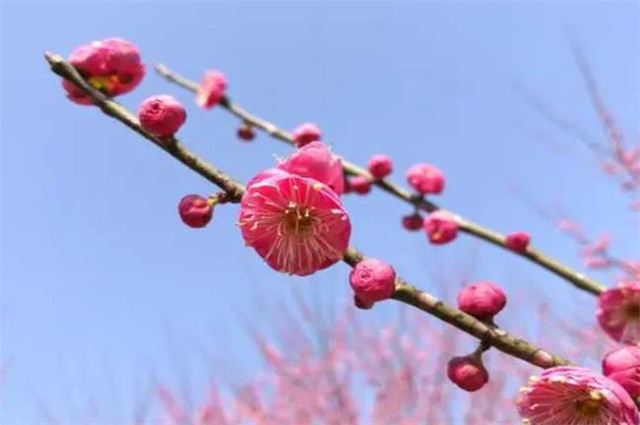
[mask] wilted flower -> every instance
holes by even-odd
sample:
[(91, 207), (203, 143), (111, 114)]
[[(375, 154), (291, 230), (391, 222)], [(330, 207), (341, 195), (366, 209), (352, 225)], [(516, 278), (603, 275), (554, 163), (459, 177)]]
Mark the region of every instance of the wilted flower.
[(241, 201), (239, 224), (246, 244), (253, 247), (260, 256), (275, 270), (302, 276), (311, 274), (327, 267), (340, 260), (348, 245), (351, 232), (350, 220), (336, 193), (324, 184), (312, 179), (290, 174), (281, 170), (268, 170), (253, 178)]
[(610, 425), (638, 425), (638, 411), (633, 401), (623, 388), (613, 381), (588, 369), (568, 366), (546, 369), (539, 377), (532, 377), (527, 385), (521, 389), (521, 395), (517, 402), (518, 411), (524, 422), (531, 425), (554, 425), (558, 424), (587, 425), (605, 424)]
[(609, 289), (599, 295), (597, 314), (597, 318), (600, 325), (607, 334), (615, 340), (629, 344), (636, 344), (640, 343), (640, 281), (622, 282), (618, 287)]

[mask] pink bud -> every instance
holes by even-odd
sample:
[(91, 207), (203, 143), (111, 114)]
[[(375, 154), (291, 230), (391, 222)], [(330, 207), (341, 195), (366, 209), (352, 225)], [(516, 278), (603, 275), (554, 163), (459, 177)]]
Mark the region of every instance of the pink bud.
[[(127, 40), (116, 38), (109, 38), (103, 40), (95, 41), (89, 44), (78, 47), (72, 52), (68, 59), (71, 63), (92, 87), (111, 97), (127, 93), (134, 89), (141, 81), (145, 73), (145, 67), (141, 62), (140, 53), (137, 47)], [(63, 79), (62, 85), (67, 92), (68, 98), (77, 103), (85, 105), (92, 104), (91, 98), (73, 83)]]
[(237, 133), (237, 135), (240, 140), (247, 141), (247, 142), (252, 141), (255, 137), (255, 132), (252, 126), (248, 124), (243, 124), (238, 128)]
[(188, 226), (194, 228), (201, 228), (206, 226), (211, 220), (213, 212), (213, 207), (208, 201), (208, 200), (198, 195), (192, 194), (182, 198), (178, 206), (178, 211), (183, 222)]
[(186, 113), (184, 108), (181, 103), (171, 96), (167, 95), (157, 95), (148, 98), (141, 103), (138, 112), (138, 119), (143, 129), (157, 136), (163, 137), (172, 135), (182, 126), (186, 119)]
[(450, 360), (447, 365), (447, 375), (450, 380), (460, 388), (469, 392), (473, 392), (482, 388), (489, 381), (489, 375), (481, 360), (477, 359), (470, 355), (469, 356), (455, 357)]
[(406, 230), (413, 231), (417, 231), (422, 229), (424, 221), (423, 217), (418, 213), (407, 215), (402, 217), (402, 225)]
[(453, 216), (447, 212), (442, 210), (438, 210), (431, 213), (425, 218), (423, 225), (424, 230), (430, 242), (434, 244), (444, 244), (453, 240), (457, 237), (458, 226)]
[(442, 192), (445, 184), (445, 180), (444, 173), (439, 169), (433, 165), (422, 163), (418, 163), (409, 168), (406, 174), (407, 181), (417, 192), (423, 195), (426, 194), (438, 194)]
[(280, 163), (277, 168), (302, 177), (311, 178), (327, 185), (339, 196), (343, 194), (344, 190), (344, 176), (341, 159), (333, 154), (327, 145), (321, 142), (312, 142), (298, 149), (289, 157)]
[(364, 195), (369, 193), (371, 189), (371, 184), (370, 180), (365, 177), (361, 176), (354, 176), (350, 178), (349, 177), (349, 181), (348, 185), (351, 191), (361, 195)]
[(458, 308), (466, 313), (471, 315), (479, 319), (485, 320), (490, 319), (504, 308), (507, 301), (505, 293), (499, 286), (487, 281), (481, 281), (472, 284), (462, 289), (459, 293), (457, 298)]
[(372, 308), (374, 304), (374, 302), (364, 302), (356, 295), (354, 295), (354, 304), (356, 308), (364, 310), (367, 310)]
[(349, 277), (350, 284), (355, 293), (356, 298), (358, 299), (365, 305), (390, 298), (395, 290), (395, 270), (388, 264), (376, 259), (367, 258), (359, 262), (352, 270)]
[(296, 146), (301, 147), (312, 142), (318, 141), (321, 139), (322, 133), (318, 126), (313, 123), (304, 123), (295, 128), (292, 133), (292, 137)]
[(510, 249), (517, 252), (525, 252), (530, 242), (530, 236), (527, 232), (519, 231), (508, 233), (505, 239), (505, 246)]
[(634, 399), (640, 397), (640, 346), (627, 346), (608, 352), (603, 360), (602, 364), (603, 374), (609, 378), (615, 381), (623, 387)]
[(224, 96), (227, 85), (227, 81), (225, 76), (222, 72), (215, 70), (206, 71), (196, 92), (196, 104), (202, 108), (209, 109), (216, 105)]
[(381, 179), (387, 176), (392, 173), (393, 168), (391, 159), (387, 156), (382, 154), (377, 154), (372, 156), (369, 160), (367, 164), (368, 170), (372, 175), (375, 179)]

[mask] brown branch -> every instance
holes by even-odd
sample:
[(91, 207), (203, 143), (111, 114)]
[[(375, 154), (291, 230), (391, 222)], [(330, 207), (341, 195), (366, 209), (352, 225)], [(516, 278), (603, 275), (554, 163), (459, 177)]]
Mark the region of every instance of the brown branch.
[[(552, 354), (502, 330), (478, 320), (450, 306), (431, 295), (412, 286), (398, 277), (393, 298), (422, 310), (493, 346), (499, 350), (537, 366), (544, 368), (570, 364), (568, 360)], [(191, 152), (174, 138), (164, 139), (155, 137), (141, 128), (136, 118), (122, 106), (111, 100), (85, 82), (75, 69), (57, 54), (45, 53), (45, 57), (54, 73), (78, 85), (104, 113), (124, 124), (164, 150), (176, 159), (225, 191), (231, 201), (238, 202), (246, 190), (244, 186)], [(344, 253), (343, 261), (352, 267), (364, 257), (352, 247)]]
[[(520, 253), (509, 250), (505, 244), (505, 236), (470, 221), (458, 215), (454, 214), (460, 230), (485, 241), (519, 255), (559, 276), (578, 288), (597, 296), (607, 288), (594, 280), (578, 272), (531, 247), (526, 252)], [(341, 157), (344, 170), (347, 174), (363, 176), (373, 181), (375, 185), (388, 193), (420, 210), (428, 212), (440, 209), (438, 205), (424, 198), (411, 193), (388, 179), (376, 180), (365, 170)], [(248, 112), (225, 96), (220, 102), (221, 106), (235, 116), (247, 123), (266, 132), (273, 137), (290, 145), (295, 144), (290, 133), (277, 127), (273, 124)], [(198, 84), (175, 73), (162, 64), (158, 64), (155, 68), (158, 73), (169, 81), (193, 92), (197, 90)]]

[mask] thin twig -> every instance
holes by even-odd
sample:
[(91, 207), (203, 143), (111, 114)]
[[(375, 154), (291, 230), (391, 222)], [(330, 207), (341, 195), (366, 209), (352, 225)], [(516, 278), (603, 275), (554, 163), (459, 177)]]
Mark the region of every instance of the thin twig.
[[(454, 213), (457, 223), (460, 230), (485, 241), (519, 255), (548, 270), (566, 280), (576, 287), (597, 296), (605, 290), (605, 286), (531, 247), (522, 253), (509, 250), (506, 246), (504, 235), (476, 224)], [(411, 193), (388, 179), (375, 180), (367, 171), (341, 157), (344, 173), (366, 177), (383, 190), (390, 194), (422, 211), (431, 212), (440, 208), (437, 204)], [(273, 137), (290, 145), (295, 144), (290, 133), (281, 129), (269, 122), (250, 113), (225, 96), (220, 102), (220, 106), (243, 121), (266, 132)], [(173, 72), (163, 64), (158, 64), (155, 68), (158, 74), (170, 81), (194, 93), (198, 88), (198, 84)]]
[[(414, 287), (398, 277), (393, 298), (422, 310), (454, 326), (503, 352), (543, 368), (570, 364), (569, 361), (560, 356), (552, 354), (502, 330), (482, 322), (467, 314), (450, 306), (431, 295)], [(53, 72), (79, 86), (104, 113), (124, 124), (164, 150), (176, 159), (225, 191), (231, 201), (238, 202), (246, 190), (244, 186), (191, 152), (174, 138), (167, 140), (155, 137), (141, 128), (136, 118), (122, 106), (111, 100), (85, 82), (75, 69), (59, 55), (45, 52), (45, 57)], [(349, 248), (344, 254), (343, 261), (351, 266), (355, 266), (364, 256), (353, 248)]]

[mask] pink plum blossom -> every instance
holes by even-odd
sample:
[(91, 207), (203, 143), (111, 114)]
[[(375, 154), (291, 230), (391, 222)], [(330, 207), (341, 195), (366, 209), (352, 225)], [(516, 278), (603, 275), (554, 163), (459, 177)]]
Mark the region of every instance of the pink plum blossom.
[[(129, 41), (119, 38), (109, 38), (103, 40), (95, 41), (89, 44), (78, 47), (70, 55), (68, 60), (88, 82), (91, 86), (108, 96), (112, 97), (130, 92), (140, 83), (145, 73), (145, 68), (141, 61), (139, 49)], [(78, 104), (92, 104), (91, 98), (73, 83), (67, 80), (63, 80), (62, 84), (67, 93), (68, 98)]]
[(609, 289), (600, 294), (598, 301), (597, 318), (600, 325), (605, 332), (614, 340), (629, 344), (636, 344), (640, 343), (640, 281), (631, 281), (627, 282), (623, 282), (617, 287)]
[(244, 241), (250, 246), (275, 270), (302, 276), (308, 275), (325, 268), (340, 260), (348, 245), (351, 232), (351, 224), (348, 216), (335, 192), (319, 181), (288, 173), (281, 170), (269, 170), (260, 174), (253, 179), (241, 201), (239, 224)]
[(545, 370), (539, 377), (532, 377), (523, 389), (517, 403), (518, 412), (525, 422), (531, 425), (552, 425), (559, 424), (586, 425), (604, 424), (611, 425), (638, 425), (638, 411), (633, 401), (627, 392), (615, 382), (588, 369), (570, 366), (562, 366)]
[(602, 367), (604, 375), (620, 384), (634, 399), (640, 397), (640, 345), (635, 346), (625, 346), (607, 353), (602, 362)]

